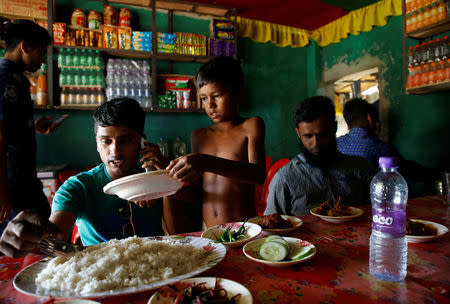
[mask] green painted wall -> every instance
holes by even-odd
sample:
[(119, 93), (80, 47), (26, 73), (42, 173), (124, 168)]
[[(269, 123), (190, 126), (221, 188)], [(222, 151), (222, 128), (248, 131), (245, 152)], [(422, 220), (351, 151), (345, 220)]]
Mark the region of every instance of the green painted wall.
[[(247, 97), (240, 107), (242, 115), (246, 117), (258, 115), (263, 118), (266, 124), (266, 153), (276, 159), (284, 157), (292, 157), (298, 153), (297, 138), (293, 127), (292, 116), (293, 110), (299, 102), (307, 96), (307, 69), (305, 62), (308, 49), (304, 48), (281, 48), (269, 43), (262, 44), (253, 42), (249, 39), (239, 39), (239, 55), (245, 75), (245, 84)], [(100, 162), (96, 149), (93, 131), (92, 112), (88, 111), (38, 110), (35, 116), (53, 116), (67, 113), (71, 115), (56, 132), (50, 135), (37, 135), (38, 152), (37, 159), (39, 165), (64, 163), (80, 170), (87, 165), (92, 165)], [(191, 131), (197, 128), (208, 126), (212, 123), (204, 113), (147, 113), (146, 118), (145, 132), (151, 141), (156, 142), (160, 136), (168, 138), (171, 145), (177, 136), (181, 136), (188, 145)], [(69, 22), (70, 15), (74, 8), (82, 8), (86, 11), (93, 9), (101, 11), (101, 4), (96, 1), (64, 1), (56, 0), (57, 21)], [(174, 31), (179, 31), (200, 33), (209, 36), (209, 19), (197, 19), (174, 15)], [(151, 11), (132, 8), (134, 29), (151, 30)], [(173, 73), (194, 75), (200, 64), (186, 63), (173, 63)], [(158, 31), (167, 31), (167, 14), (157, 13)], [(168, 73), (168, 62), (161, 62), (157, 65), (158, 73)]]
[[(321, 64), (318, 68), (322, 79), (321, 88), (327, 88), (331, 82), (344, 75), (378, 66), (380, 77), (380, 107), (383, 139), (392, 143), (406, 159), (414, 160), (427, 167), (440, 168), (450, 168), (450, 137), (448, 131), (450, 127), (449, 115), (450, 111), (450, 92), (421, 95), (404, 95), (403, 90), (404, 83), (402, 49), (402, 33), (401, 16), (390, 18), (388, 24), (383, 27), (376, 27), (372, 30), (343, 40), (339, 43), (330, 45), (321, 49)], [(408, 40), (408, 44), (417, 43), (413, 40)]]

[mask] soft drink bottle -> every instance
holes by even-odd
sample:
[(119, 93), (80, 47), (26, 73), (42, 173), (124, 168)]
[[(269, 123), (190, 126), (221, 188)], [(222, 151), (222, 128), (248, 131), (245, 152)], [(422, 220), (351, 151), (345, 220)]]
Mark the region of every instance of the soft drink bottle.
[(385, 281), (401, 281), (406, 277), (407, 269), (407, 242), (405, 237), (406, 223), (406, 207), (408, 195), (408, 187), (406, 181), (397, 170), (398, 167), (396, 158), (390, 157), (380, 157), (379, 162), (381, 170), (376, 174), (371, 183), (370, 188), (370, 194), (372, 206), (372, 233), (370, 239), (370, 257), (369, 268), (371, 275), (378, 279)]

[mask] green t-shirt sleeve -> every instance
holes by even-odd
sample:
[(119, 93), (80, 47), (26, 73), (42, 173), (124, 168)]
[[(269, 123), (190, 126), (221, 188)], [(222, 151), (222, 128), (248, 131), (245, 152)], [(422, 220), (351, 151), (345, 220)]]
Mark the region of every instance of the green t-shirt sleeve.
[(79, 176), (75, 176), (70, 178), (57, 190), (53, 199), (52, 206), (52, 213), (59, 211), (67, 211), (72, 213), (78, 216), (81, 210), (85, 189), (83, 184), (78, 177)]

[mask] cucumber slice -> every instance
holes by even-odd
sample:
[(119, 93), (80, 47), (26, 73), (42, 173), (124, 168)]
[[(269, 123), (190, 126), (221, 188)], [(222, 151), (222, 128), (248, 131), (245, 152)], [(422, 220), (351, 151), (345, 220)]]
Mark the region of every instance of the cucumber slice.
[(270, 241), (262, 244), (259, 250), (259, 254), (262, 259), (270, 261), (281, 261), (285, 259), (288, 255), (289, 253), (289, 247), (286, 245), (280, 242), (274, 241)]
[(301, 247), (292, 247), (288, 259), (291, 260), (298, 260), (303, 258), (311, 254), (313, 250), (313, 247), (311, 246), (305, 246)]
[(289, 247), (289, 245), (287, 241), (283, 238), (281, 236), (275, 235), (271, 235), (267, 237), (266, 236), (265, 243), (273, 241), (277, 241), (286, 245)]

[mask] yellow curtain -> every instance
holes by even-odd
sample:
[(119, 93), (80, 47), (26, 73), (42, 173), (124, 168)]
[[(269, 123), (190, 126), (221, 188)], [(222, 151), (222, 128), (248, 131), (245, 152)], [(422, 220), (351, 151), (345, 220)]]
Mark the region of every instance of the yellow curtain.
[(402, 5), (401, 0), (383, 0), (376, 3), (360, 9), (355, 10), (344, 16), (324, 26), (313, 31), (311, 38), (315, 40), (320, 46), (325, 46), (331, 43), (336, 43), (343, 39), (348, 37), (348, 34), (357, 35), (362, 31), (370, 31), (375, 26), (382, 26), (386, 25), (389, 16), (402, 14)]
[(298, 47), (306, 46), (309, 42), (309, 31), (293, 27), (275, 24), (263, 21), (256, 20), (239, 17), (237, 17), (237, 21), (238, 35), (242, 37), (247, 37), (257, 42), (270, 42), (278, 46), (285, 47), (285, 46)]
[(302, 47), (307, 45), (312, 38), (321, 46), (325, 46), (331, 43), (336, 43), (347, 37), (350, 34), (357, 35), (362, 31), (370, 31), (375, 26), (385, 26), (389, 16), (396, 16), (402, 14), (402, 4), (401, 0), (382, 0), (377, 3), (352, 11), (346, 15), (324, 26), (313, 31), (309, 31), (293, 27), (285, 26), (257, 20), (237, 17), (238, 31), (238, 35), (242, 37), (247, 37), (257, 42), (270, 42), (278, 46)]

